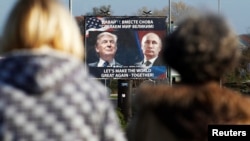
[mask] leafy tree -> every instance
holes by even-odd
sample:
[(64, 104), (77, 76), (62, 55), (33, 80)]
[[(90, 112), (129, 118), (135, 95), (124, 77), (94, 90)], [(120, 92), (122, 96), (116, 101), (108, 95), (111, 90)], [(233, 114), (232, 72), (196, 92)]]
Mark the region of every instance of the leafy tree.
[(223, 86), (231, 88), (236, 90), (240, 92), (249, 94), (250, 93), (250, 89), (249, 85), (250, 85), (249, 83), (245, 83), (245, 82), (250, 80), (250, 71), (248, 67), (249, 67), (250, 61), (250, 47), (248, 47), (242, 50), (242, 56), (240, 60), (239, 65), (233, 70), (225, 74), (224, 75), (221, 80), (222, 80)]
[(118, 93), (118, 89), (117, 91), (118, 85), (118, 80), (116, 79), (111, 79), (110, 82), (109, 86), (111, 90), (111, 93), (115, 93), (113, 94)]
[(241, 63), (241, 67), (245, 68), (246, 70), (247, 68), (247, 66), (250, 62), (250, 47), (246, 47), (248, 48), (243, 49), (242, 54)]
[(249, 69), (250, 61), (250, 47), (248, 47), (242, 51), (242, 57), (240, 63), (240, 68), (244, 71), (242, 72), (244, 73), (239, 76), (243, 79), (241, 80), (244, 81), (250, 80), (250, 69), (249, 71), (250, 67)]
[(249, 69), (248, 66), (250, 62), (250, 47), (248, 47), (242, 50), (242, 56), (240, 60), (239, 64), (233, 71), (226, 73), (223, 77), (223, 82), (226, 83), (233, 83), (231, 82), (240, 83), (250, 79), (250, 73), (248, 69)]

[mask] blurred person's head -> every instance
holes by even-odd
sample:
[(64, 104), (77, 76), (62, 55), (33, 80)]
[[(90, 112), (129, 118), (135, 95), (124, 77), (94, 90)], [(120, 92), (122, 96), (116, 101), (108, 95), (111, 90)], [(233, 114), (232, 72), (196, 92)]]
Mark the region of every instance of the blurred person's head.
[(70, 14), (67, 9), (63, 7), (63, 5), (56, 0), (19, 0), (16, 4), (11, 12), (9, 17), (6, 23), (3, 34), (2, 45), (0, 49), (1, 54), (8, 53), (13, 51), (28, 50), (35, 50), (51, 49), (75, 56), (81, 59), (83, 58), (84, 51), (83, 48), (83, 42), (81, 38), (80, 32), (76, 22)]
[(236, 34), (232, 30), (224, 18), (216, 14), (208, 14), (204, 15), (189, 17), (184, 20), (179, 24), (177, 29), (171, 34), (166, 38), (166, 47), (165, 47), (162, 55), (165, 62), (180, 73), (182, 81), (186, 83), (194, 83), (198, 84), (210, 81), (219, 81), (220, 77), (228, 70), (232, 69), (237, 63), (239, 59), (240, 55), (240, 51), (238, 47), (238, 39)]
[(112, 61), (110, 60), (114, 59), (117, 49), (117, 39), (118, 39), (116, 35), (108, 32), (103, 32), (101, 33), (97, 36), (97, 37), (95, 49), (100, 58), (101, 58), (106, 61)]
[(162, 46), (162, 42), (160, 38), (157, 34), (151, 32), (146, 34), (142, 37), (141, 44), (141, 48), (143, 52), (144, 56), (146, 60), (149, 60), (153, 58), (158, 57), (159, 53), (161, 50)]

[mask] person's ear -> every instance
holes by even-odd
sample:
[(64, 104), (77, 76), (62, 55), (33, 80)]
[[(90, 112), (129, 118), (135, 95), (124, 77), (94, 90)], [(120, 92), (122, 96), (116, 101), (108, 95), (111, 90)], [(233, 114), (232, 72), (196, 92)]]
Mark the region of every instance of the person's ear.
[(95, 49), (97, 53), (99, 53), (99, 49), (96, 45), (95, 48)]

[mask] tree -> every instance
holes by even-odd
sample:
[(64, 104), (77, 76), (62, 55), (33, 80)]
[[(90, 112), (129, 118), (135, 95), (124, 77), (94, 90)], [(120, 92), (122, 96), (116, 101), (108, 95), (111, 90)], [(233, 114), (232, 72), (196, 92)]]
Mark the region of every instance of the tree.
[(247, 27), (246, 30), (246, 32), (249, 36), (250, 34), (250, 27)]
[(250, 94), (250, 83), (248, 82), (246, 82), (250, 80), (250, 73), (249, 69), (250, 61), (250, 47), (246, 47), (246, 48), (242, 50), (242, 56), (238, 65), (235, 69), (227, 73), (226, 72), (222, 78), (223, 86), (231, 88), (242, 93)]
[[(193, 7), (186, 5), (184, 2), (180, 1), (178, 2), (171, 2), (171, 20), (174, 21), (178, 21), (185, 16), (189, 16), (188, 15), (193, 13), (196, 9)], [(156, 9), (152, 10), (152, 12), (151, 16), (169, 16), (169, 6), (165, 6), (164, 8), (160, 9)], [(140, 8), (135, 15), (139, 16), (143, 16), (145, 11), (150, 11), (150, 9), (144, 6), (145, 7)]]
[(250, 48), (247, 48), (242, 50), (242, 55), (239, 62), (238, 66), (233, 70), (225, 74), (224, 73), (223, 79), (223, 83), (240, 83), (244, 81), (249, 80), (250, 75), (248, 71), (248, 67), (247, 69), (249, 62), (250, 64)]
[(85, 25), (84, 27), (85, 23), (84, 24), (85, 20), (84, 22), (84, 16), (76, 16), (75, 18), (80, 29), (81, 34), (83, 39), (85, 38), (83, 37), (85, 33)]
[(171, 5), (171, 20), (177, 22), (182, 19), (182, 18), (193, 14), (196, 10), (194, 7), (186, 5), (184, 2), (180, 1), (178, 2), (172, 2)]
[(90, 12), (86, 13), (86, 16), (111, 16), (113, 13), (111, 9), (111, 5), (103, 5), (99, 7), (94, 7), (92, 8), (92, 12)]

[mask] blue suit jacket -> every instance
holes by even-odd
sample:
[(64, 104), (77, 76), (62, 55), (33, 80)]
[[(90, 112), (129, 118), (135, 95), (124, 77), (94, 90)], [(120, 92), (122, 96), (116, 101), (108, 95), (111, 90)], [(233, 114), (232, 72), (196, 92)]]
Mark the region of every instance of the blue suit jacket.
[[(158, 57), (153, 63), (152, 66), (165, 66), (165, 65), (162, 60)], [(135, 66), (142, 66), (144, 62), (142, 61), (135, 63)]]
[[(99, 62), (97, 61), (98, 62), (89, 63), (88, 66), (91, 67), (99, 67), (97, 66)], [(122, 67), (122, 65), (116, 61), (115, 60), (115, 65), (113, 66), (118, 67)]]

